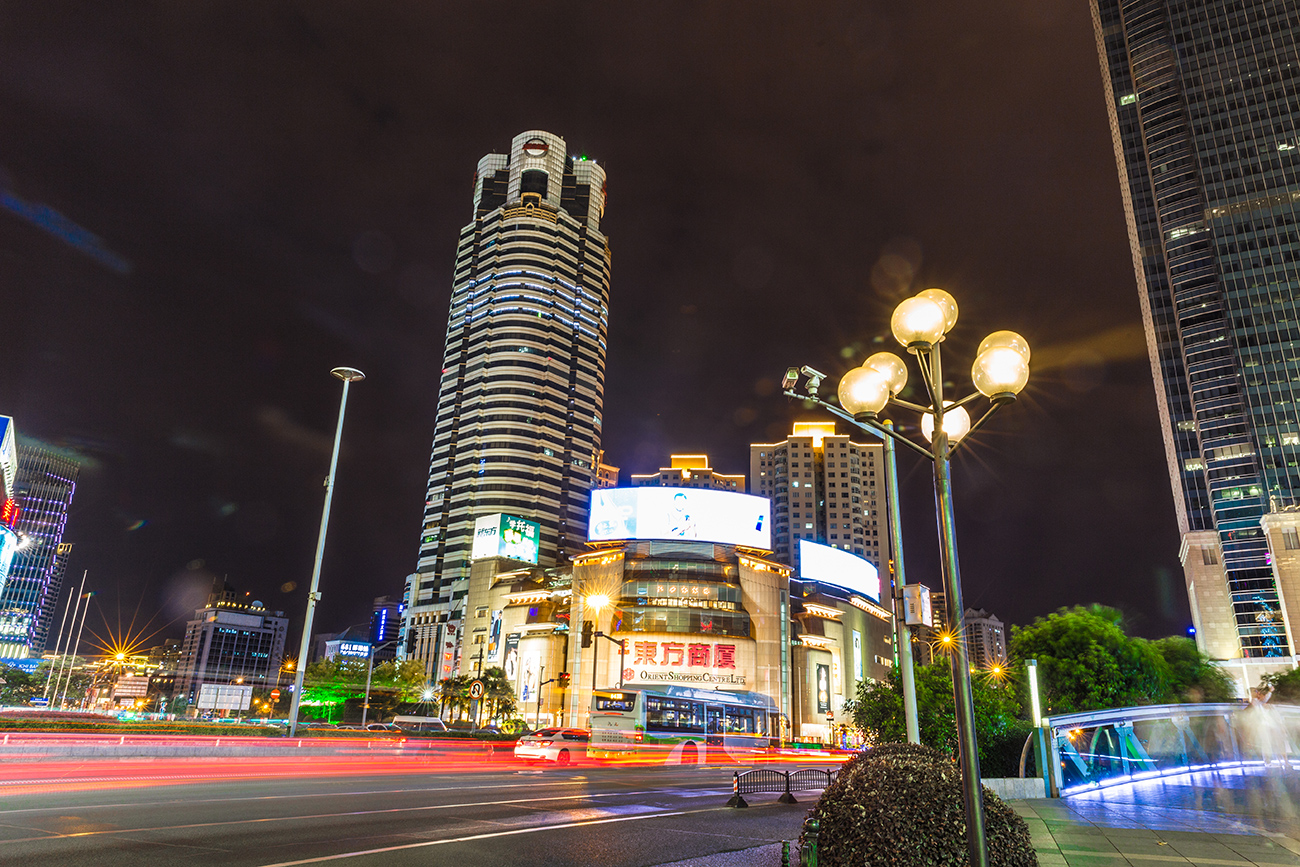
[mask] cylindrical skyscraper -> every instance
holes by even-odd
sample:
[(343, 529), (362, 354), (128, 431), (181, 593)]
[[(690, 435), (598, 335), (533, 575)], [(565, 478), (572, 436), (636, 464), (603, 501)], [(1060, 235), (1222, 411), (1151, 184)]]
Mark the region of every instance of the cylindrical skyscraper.
[(427, 660), (452, 646), (445, 625), (461, 619), (477, 519), (500, 513), (539, 524), (538, 564), (553, 565), (585, 542), (589, 492), (593, 485), (599, 451), (608, 316), (610, 252), (600, 226), (605, 200), (605, 172), (593, 159), (568, 154), (564, 139), (546, 131), (527, 131), (513, 138), (509, 154), (489, 154), (479, 161), (474, 183), (472, 222), (462, 229), (455, 263), (441, 383), (417, 569), (409, 579), (405, 624), (419, 635), (412, 655)]

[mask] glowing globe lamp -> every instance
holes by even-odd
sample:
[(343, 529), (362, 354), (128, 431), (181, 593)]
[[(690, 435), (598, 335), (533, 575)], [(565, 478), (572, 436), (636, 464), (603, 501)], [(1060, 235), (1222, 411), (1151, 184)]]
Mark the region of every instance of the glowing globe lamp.
[(1013, 396), (1019, 393), (1026, 385), (1029, 375), (1029, 369), (1026, 359), (1017, 349), (1005, 345), (991, 347), (984, 350), (977, 356), (972, 367), (972, 378), (977, 391), (990, 398)]
[(931, 288), (922, 291), (915, 297), (926, 298), (934, 302), (943, 310), (945, 318), (945, 333), (953, 329), (958, 317), (958, 307), (955, 298), (943, 289)]
[(879, 372), (885, 380), (890, 395), (898, 395), (905, 386), (908, 378), (908, 373), (906, 365), (903, 360), (893, 353), (885, 352), (880, 352), (874, 354), (867, 359), (862, 366)]
[(889, 384), (884, 375), (877, 369), (866, 367), (857, 367), (845, 374), (838, 385), (838, 396), (842, 408), (855, 416), (864, 415), (873, 416), (884, 408), (889, 398)]
[[(943, 428), (951, 442), (957, 442), (970, 430), (971, 422), (968, 412), (962, 407), (947, 408), (952, 406), (952, 402), (945, 402)], [(935, 425), (933, 413), (927, 413), (921, 417), (921, 430), (927, 441), (932, 441)]]
[(934, 300), (917, 296), (912, 298), (906, 299), (897, 306), (891, 318), (891, 330), (897, 341), (909, 349), (936, 344), (942, 339), (945, 333), (947, 319), (944, 310)]
[(987, 350), (997, 347), (1004, 347), (1012, 349), (1019, 353), (1027, 364), (1030, 360), (1030, 350), (1028, 342), (1016, 332), (1004, 330), (992, 333), (981, 342), (976, 353), (977, 357), (984, 354)]

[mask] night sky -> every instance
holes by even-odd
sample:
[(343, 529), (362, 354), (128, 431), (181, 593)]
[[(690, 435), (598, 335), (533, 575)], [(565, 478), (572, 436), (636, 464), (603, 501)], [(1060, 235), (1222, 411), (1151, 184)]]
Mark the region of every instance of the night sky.
[[(99, 592), (89, 627), (178, 636), (216, 574), (302, 623), (340, 387), (328, 369), (355, 365), (369, 376), (351, 392), (316, 630), (336, 630), (368, 618), (371, 597), (397, 593), (415, 565), (457, 233), (470, 219), (474, 165), (528, 128), (551, 130), (609, 170), (605, 225), (613, 252), (611, 322), (604, 419), (606, 458), (627, 473), (657, 470), (672, 451), (707, 451), (721, 472), (748, 472), (748, 444), (783, 438), (792, 419), (820, 417), (775, 393), (785, 366), (809, 363), (837, 376), (881, 347), (897, 351), (887, 320), (898, 299), (934, 284), (957, 296), (962, 316), (946, 345), (946, 367), (964, 394), (977, 341), (999, 327), (1021, 331), (1035, 349), (1026, 397), (992, 422), (953, 467), (965, 601), (1019, 624), (1064, 605), (1099, 602), (1122, 608), (1142, 635), (1182, 633), (1188, 621), (1173, 511), (1089, 12), (1084, 0), (995, 3), (727, 2), (560, 5), (537, 3), (321, 2), (79, 4), (0, 2), (0, 179), (11, 200), (46, 206), (101, 239), (54, 235), (0, 209), (0, 289), (5, 321), (0, 413), (14, 416), (21, 437), (75, 453), (84, 465), (65, 539), (77, 543), (68, 574)], [(900, 454), (909, 579), (939, 586), (929, 465)]]

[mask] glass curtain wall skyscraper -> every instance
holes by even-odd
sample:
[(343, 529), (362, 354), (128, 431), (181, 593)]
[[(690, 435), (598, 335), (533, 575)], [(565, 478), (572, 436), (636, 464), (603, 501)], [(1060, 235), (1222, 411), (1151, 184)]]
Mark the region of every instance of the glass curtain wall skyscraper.
[(1293, 1), (1175, 2), (1171, 0), (1093, 0), (1092, 9), (1122, 194), (1182, 541), (1181, 556), (1199, 644), (1215, 658), (1240, 660), (1229, 668), (1253, 684), (1261, 674), (1290, 662), (1300, 624), (1300, 254), (1300, 94), (1300, 54), (1297, 50), (1300, 10)]
[(564, 138), (537, 129), (515, 136), (507, 154), (490, 154), (480, 159), (474, 181), (472, 222), (462, 229), (456, 256), (442, 374), (417, 569), (408, 581), (404, 622), (420, 635), (413, 655), (426, 660), (449, 652), (447, 623), (459, 620), (465, 597), (476, 518), (500, 512), (540, 523), (539, 565), (552, 566), (585, 544), (588, 503), (599, 460), (610, 284), (610, 250), (600, 225), (605, 203), (605, 170), (592, 159), (568, 153)]
[(79, 464), (48, 451), (20, 444), (17, 448), (16, 498), (21, 510), (14, 527), (21, 540), (7, 580), (0, 591), (0, 658), (38, 657), (44, 652), (55, 617), (70, 545), (61, 544), (79, 470)]

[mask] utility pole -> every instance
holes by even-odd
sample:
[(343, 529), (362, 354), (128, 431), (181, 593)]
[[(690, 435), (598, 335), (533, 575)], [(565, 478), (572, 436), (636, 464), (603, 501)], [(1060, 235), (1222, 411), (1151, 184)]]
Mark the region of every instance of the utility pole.
[(85, 595), (85, 604), (82, 610), (82, 615), (81, 622), (77, 630), (77, 637), (73, 648), (72, 659), (68, 667), (68, 675), (63, 687), (63, 692), (59, 703), (61, 707), (66, 702), (67, 694), (75, 665), (75, 660), (88, 612), (90, 601), (94, 594), (92, 592)]
[[(60, 628), (59, 639), (56, 643), (56, 655), (59, 655), (59, 669), (57, 678), (53, 678), (55, 686), (55, 693), (57, 694), (58, 684), (61, 680), (69, 644), (72, 638), (72, 627), (75, 620), (75, 613), (72, 620), (69, 620), (69, 614), (74, 611), (73, 602), (80, 599), (80, 595), (84, 592), (84, 587), (88, 574), (88, 570), (84, 570), (83, 578), (79, 589), (70, 595), (63, 620)], [(54, 673), (54, 668), (52, 664), (42, 696), (48, 700), (50, 696), (51, 679)], [(64, 627), (67, 627), (66, 642), (64, 638)], [(62, 654), (58, 652), (62, 645)]]

